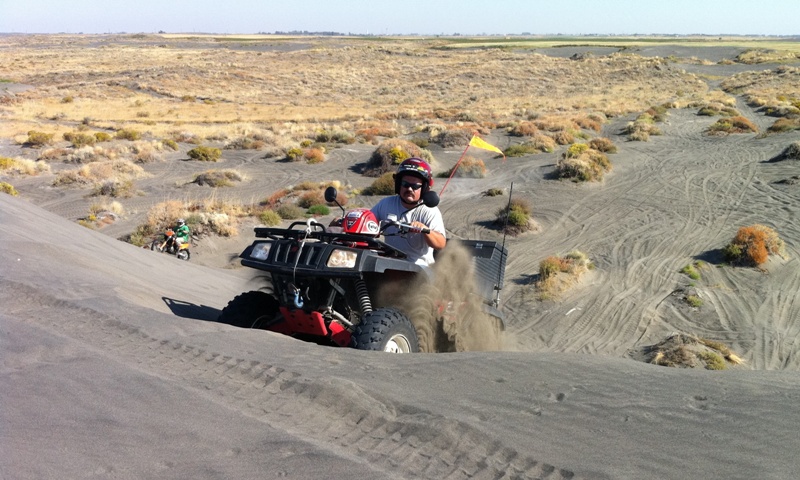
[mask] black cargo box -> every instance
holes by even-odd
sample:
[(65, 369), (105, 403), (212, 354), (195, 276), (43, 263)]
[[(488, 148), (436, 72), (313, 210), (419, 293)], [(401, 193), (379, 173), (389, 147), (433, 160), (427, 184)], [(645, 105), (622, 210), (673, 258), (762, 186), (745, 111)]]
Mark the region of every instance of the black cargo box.
[(474, 260), (477, 293), (482, 297), (485, 303), (491, 304), (496, 295), (495, 288), (502, 289), (504, 280), (505, 269), (508, 253), (507, 249), (497, 242), (478, 240), (470, 240), (448, 239), (448, 244), (452, 242), (457, 242), (463, 246), (472, 256)]

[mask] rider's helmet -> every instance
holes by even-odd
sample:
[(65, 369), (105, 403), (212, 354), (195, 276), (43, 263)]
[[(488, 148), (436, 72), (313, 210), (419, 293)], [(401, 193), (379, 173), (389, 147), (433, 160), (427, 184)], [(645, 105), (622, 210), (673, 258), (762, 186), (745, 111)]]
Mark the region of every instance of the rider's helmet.
[(401, 178), (406, 175), (412, 175), (420, 178), (423, 182), (422, 192), (423, 194), (430, 190), (434, 183), (431, 169), (428, 163), (417, 157), (413, 157), (405, 160), (399, 165), (397, 171), (394, 175), (395, 185), (395, 193), (399, 194), (401, 182)]
[(177, 223), (179, 226), (183, 226), (185, 224), (185, 220), (183, 218), (179, 218), (177, 221)]

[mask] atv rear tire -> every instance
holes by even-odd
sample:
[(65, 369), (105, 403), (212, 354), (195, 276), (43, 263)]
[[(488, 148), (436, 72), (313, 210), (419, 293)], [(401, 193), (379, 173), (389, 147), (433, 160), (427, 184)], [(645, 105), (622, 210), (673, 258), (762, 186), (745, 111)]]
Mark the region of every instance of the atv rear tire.
[(397, 309), (391, 308), (380, 308), (365, 315), (356, 327), (351, 340), (351, 346), (359, 350), (382, 351), (392, 353), (412, 353), (419, 352), (419, 344), (415, 330), (409, 319)]
[(250, 291), (239, 295), (229, 302), (227, 306), (221, 312), (217, 320), (218, 322), (242, 328), (258, 328), (265, 329), (276, 317), (279, 313), (279, 302), (271, 295), (262, 291)]

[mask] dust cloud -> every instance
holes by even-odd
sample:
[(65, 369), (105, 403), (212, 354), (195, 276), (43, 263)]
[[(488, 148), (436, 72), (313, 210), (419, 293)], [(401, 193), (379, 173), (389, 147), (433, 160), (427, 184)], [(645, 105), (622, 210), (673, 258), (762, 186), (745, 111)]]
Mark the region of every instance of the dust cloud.
[(482, 299), (478, 293), (472, 257), (468, 250), (455, 241), (451, 241), (439, 254), (432, 269), (432, 281), (418, 281), (409, 286), (407, 278), (401, 285), (387, 286), (379, 293), (380, 297), (406, 313), (416, 330), (422, 352), (500, 351), (504, 343), (502, 321), (484, 312)]

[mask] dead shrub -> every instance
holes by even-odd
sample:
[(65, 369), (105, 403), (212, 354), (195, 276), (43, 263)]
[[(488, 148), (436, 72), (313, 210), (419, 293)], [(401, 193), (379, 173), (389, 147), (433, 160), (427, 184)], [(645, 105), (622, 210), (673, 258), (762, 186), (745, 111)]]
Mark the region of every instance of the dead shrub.
[(508, 133), (513, 136), (533, 136), (537, 134), (539, 130), (533, 122), (527, 121), (522, 122), (518, 123), (509, 128)]
[(617, 153), (617, 148), (610, 139), (604, 137), (592, 138), (588, 143), (589, 147), (600, 152), (607, 153)]
[(575, 136), (571, 132), (566, 130), (564, 130), (553, 133), (552, 136), (556, 143), (560, 145), (566, 145), (571, 144), (575, 142)]
[(575, 123), (580, 127), (584, 129), (592, 130), (596, 132), (601, 132), (602, 126), (600, 122), (595, 119), (591, 118), (587, 117), (578, 117), (574, 119)]
[(447, 129), (439, 133), (433, 140), (433, 141), (446, 148), (450, 147), (467, 145), (473, 134), (473, 129), (461, 128), (456, 127)]
[(321, 163), (325, 161), (325, 155), (323, 149), (319, 148), (307, 148), (303, 153), (303, 157), (308, 164), (316, 164)]
[(780, 156), (783, 159), (800, 159), (800, 141), (792, 143), (784, 149)]
[(304, 208), (308, 208), (314, 205), (322, 204), (326, 203), (324, 199), (323, 191), (320, 189), (315, 190), (310, 190), (303, 193), (297, 200), (297, 206)]
[(243, 180), (243, 176), (234, 170), (217, 170), (211, 169), (196, 175), (192, 182), (202, 186), (205, 185), (215, 188), (233, 186), (234, 182), (239, 182)]
[(750, 226), (740, 228), (734, 238), (722, 251), (725, 258), (733, 264), (737, 264), (753, 266), (759, 266), (767, 261), (769, 254), (782, 255), (785, 248), (785, 243), (774, 230), (764, 225), (759, 224), (755, 224)]
[(463, 178), (484, 178), (486, 175), (486, 167), (484, 161), (468, 155), (467, 155), (461, 160), (460, 164), (455, 166), (448, 171), (442, 174), (443, 177), (449, 177), (451, 176)]

